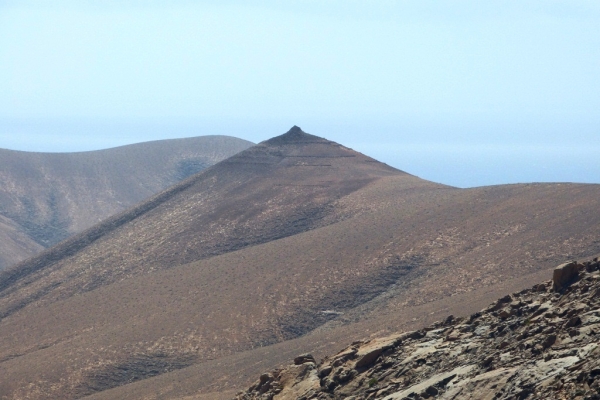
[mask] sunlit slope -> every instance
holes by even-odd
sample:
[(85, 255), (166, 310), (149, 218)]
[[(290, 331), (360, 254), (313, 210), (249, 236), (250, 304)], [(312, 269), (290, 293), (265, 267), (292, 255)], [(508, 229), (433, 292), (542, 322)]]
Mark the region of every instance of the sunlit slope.
[(228, 159), (135, 207), (0, 275), (0, 312), (6, 316), (31, 302), (50, 302), (139, 274), (167, 268), (295, 234), (344, 219), (358, 211), (336, 203), (338, 199), (383, 176), (403, 175), (409, 185), (427, 189), (439, 186), (401, 172), (337, 144), (302, 132), (291, 131), (285, 135), (263, 143)]
[[(256, 146), (210, 168), (132, 209), (1, 275), (0, 365), (4, 375), (0, 392), (39, 398), (74, 398), (106, 390), (106, 398), (138, 398), (167, 390), (172, 398), (197, 391), (227, 390), (246, 385), (251, 364), (260, 363), (262, 371), (271, 367), (290, 352), (319, 349), (329, 351), (339, 340), (344, 344), (357, 337), (402, 328), (417, 320), (471, 309), (498, 297), (497, 287), (528, 285), (534, 275), (567, 258), (600, 253), (598, 208), (600, 189), (599, 185), (551, 184), (513, 185), (461, 190), (431, 183), (389, 167), (335, 143), (296, 130)], [(215, 378), (194, 377), (193, 370)]]
[[(214, 302), (212, 318), (229, 320), (228, 328), (218, 332), (230, 342), (240, 331), (264, 345), (265, 332), (281, 332), (289, 320), (299, 325), (313, 317), (313, 324), (320, 324), (326, 309), (343, 313), (300, 338), (220, 358), (211, 361), (203, 358), (198, 364), (135, 384), (122, 386), (97, 395), (92, 398), (144, 398), (161, 392), (167, 398), (178, 398), (198, 392), (228, 391), (256, 378), (249, 375), (250, 371), (287, 362), (297, 355), (309, 351), (318, 356), (337, 350), (345, 343), (372, 335), (383, 335), (399, 329), (415, 329), (451, 314), (462, 315), (477, 311), (494, 299), (530, 286), (551, 276), (551, 268), (567, 258), (585, 258), (599, 253), (597, 217), (593, 217), (597, 202), (588, 200), (598, 195), (598, 185), (520, 185), (483, 188), (455, 193), (449, 190), (436, 192), (437, 199), (424, 200), (426, 196), (391, 198), (395, 178), (381, 180), (347, 197), (346, 201), (384, 199), (382, 208), (334, 225), (265, 245), (252, 258), (249, 249), (236, 255), (244, 261), (244, 272), (231, 280), (245, 282), (257, 292), (253, 298), (243, 297), (234, 288), (221, 293), (208, 290)], [(239, 304), (234, 308), (250, 319), (227, 317), (225, 310), (232, 309), (232, 303)], [(272, 246), (284, 248), (285, 255), (268, 251)], [(388, 270), (403, 267), (407, 272), (394, 275)], [(204, 323), (198, 318), (196, 328), (202, 332)], [(269, 306), (253, 312), (256, 303)], [(432, 214), (430, 209), (440, 206), (440, 214)], [(244, 282), (238, 290), (244, 294), (248, 289)], [(174, 281), (166, 279), (168, 287), (177, 287)], [(283, 267), (269, 269), (263, 266), (270, 264)], [(205, 296), (199, 303), (211, 302)], [(291, 317), (284, 309), (293, 310)], [(219, 289), (229, 286), (218, 283)], [(491, 217), (495, 222), (485, 223)]]
[(0, 269), (29, 257), (52, 245), (105, 219), (213, 164), (249, 147), (253, 143), (240, 139), (223, 136), (205, 136), (192, 138), (155, 141), (96, 151), (73, 153), (35, 153), (0, 149), (0, 217), (8, 221), (13, 228), (0, 227), (0, 233), (4, 238), (0, 243)]

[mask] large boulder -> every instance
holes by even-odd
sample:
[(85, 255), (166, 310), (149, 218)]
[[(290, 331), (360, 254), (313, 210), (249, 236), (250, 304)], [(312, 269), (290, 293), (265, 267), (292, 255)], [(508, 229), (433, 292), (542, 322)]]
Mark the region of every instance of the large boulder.
[(575, 261), (571, 261), (562, 264), (558, 266), (554, 269), (553, 276), (553, 288), (555, 291), (559, 291), (563, 289), (573, 282), (578, 275), (579, 269), (578, 265)]

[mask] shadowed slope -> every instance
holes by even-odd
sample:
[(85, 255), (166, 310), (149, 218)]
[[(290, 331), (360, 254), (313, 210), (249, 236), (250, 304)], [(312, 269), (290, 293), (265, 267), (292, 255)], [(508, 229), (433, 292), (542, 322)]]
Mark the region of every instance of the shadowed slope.
[[(97, 392), (99, 398), (157, 398), (175, 398), (197, 392), (226, 390), (243, 385), (250, 364), (261, 363), (261, 370), (273, 367), (287, 350), (330, 350), (333, 342), (404, 327), (418, 318), (435, 318), (451, 309), (456, 315), (486, 303), (500, 285), (526, 286), (534, 274), (565, 259), (600, 252), (600, 216), (595, 212), (600, 205), (600, 185), (514, 185), (462, 190), (431, 183), (394, 169), (337, 144), (295, 130), (263, 143), (220, 163), (116, 217), (1, 275), (0, 365), (5, 377), (0, 392), (35, 398), (76, 398)], [(301, 335), (318, 337), (318, 341), (294, 339)]]
[(38, 253), (44, 248), (52, 245), (105, 219), (213, 164), (249, 147), (251, 143), (237, 138), (222, 136), (206, 136), (202, 137), (156, 141), (125, 146), (105, 150), (75, 153), (33, 153), (0, 149), (0, 216), (11, 221), (12, 229), (0, 228), (0, 235), (8, 235), (0, 244), (0, 269)]

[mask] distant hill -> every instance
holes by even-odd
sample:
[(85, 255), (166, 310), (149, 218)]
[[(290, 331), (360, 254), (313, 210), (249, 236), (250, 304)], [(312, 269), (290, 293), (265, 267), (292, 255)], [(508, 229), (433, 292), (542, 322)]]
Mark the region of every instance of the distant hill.
[(600, 253), (600, 185), (560, 184), (528, 184), (459, 189), (427, 181), (391, 167), (341, 145), (294, 129), (230, 157), (133, 207), (25, 261), (0, 273), (0, 366), (3, 372), (0, 391), (8, 397), (113, 399), (118, 398), (218, 398), (233, 395), (230, 391), (249, 386), (257, 374), (308, 350), (319, 358), (357, 339), (423, 326), (450, 314), (458, 316), (477, 311), (496, 298), (543, 280), (549, 269), (566, 259), (587, 257)]
[(109, 216), (124, 210), (138, 202), (252, 145), (249, 141), (225, 136), (205, 136), (192, 138), (155, 141), (96, 151), (72, 153), (35, 153), (0, 149), (0, 269), (27, 258), (56, 243), (99, 222)]

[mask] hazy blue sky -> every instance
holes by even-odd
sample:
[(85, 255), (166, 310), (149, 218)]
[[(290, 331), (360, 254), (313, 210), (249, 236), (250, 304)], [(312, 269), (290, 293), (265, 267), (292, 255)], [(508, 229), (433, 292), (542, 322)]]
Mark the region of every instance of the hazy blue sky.
[(217, 1), (50, 1), (0, 1), (0, 147), (33, 151), (70, 151), (95, 149), (148, 140), (211, 134), (228, 134), (257, 142), (287, 131), (295, 123), (308, 132), (339, 142), (423, 178), (460, 186), (533, 181), (600, 182), (600, 1), (349, 1)]

